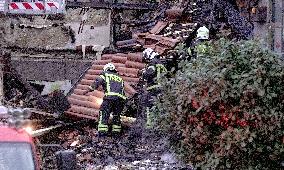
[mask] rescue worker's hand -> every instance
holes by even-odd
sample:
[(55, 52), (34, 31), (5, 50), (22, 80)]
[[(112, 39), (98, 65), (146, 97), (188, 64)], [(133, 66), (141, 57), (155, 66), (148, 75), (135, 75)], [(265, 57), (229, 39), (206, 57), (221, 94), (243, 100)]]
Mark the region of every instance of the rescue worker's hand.
[(88, 91), (92, 91), (95, 90), (91, 87), (93, 86), (88, 86)]
[(91, 86), (88, 86), (88, 89), (82, 94), (85, 95), (90, 92), (94, 90)]
[(140, 70), (138, 72), (138, 76), (144, 75), (143, 74), (145, 71), (145, 69)]
[(137, 76), (140, 77), (142, 74), (142, 70), (138, 70), (138, 72)]

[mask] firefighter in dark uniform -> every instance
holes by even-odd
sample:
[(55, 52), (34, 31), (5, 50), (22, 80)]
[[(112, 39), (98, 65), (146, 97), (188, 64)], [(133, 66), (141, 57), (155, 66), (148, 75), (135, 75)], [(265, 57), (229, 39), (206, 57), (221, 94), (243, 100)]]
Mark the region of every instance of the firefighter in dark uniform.
[(147, 91), (147, 97), (146, 102), (147, 100), (146, 107), (146, 128), (148, 129), (152, 128), (153, 124), (152, 119), (153, 121), (153, 114), (151, 111), (152, 106), (153, 108), (154, 102), (154, 98), (156, 98), (161, 92), (161, 86), (160, 82), (161, 74), (167, 72), (167, 70), (160, 60), (160, 55), (150, 48), (148, 48), (143, 51), (143, 60), (148, 63), (145, 70), (143, 70), (142, 76), (145, 81), (146, 81), (147, 85), (146, 89)]
[(188, 50), (188, 53), (191, 57), (196, 58), (200, 56), (205, 52), (207, 47), (204, 43), (205, 42), (209, 40), (209, 29), (208, 29), (204, 26), (200, 27), (197, 31), (197, 34), (195, 39), (191, 46)]
[(120, 76), (118, 76), (117, 72), (114, 65), (111, 63), (109, 63), (104, 66), (103, 71), (103, 72), (89, 88), (90, 90), (94, 90), (98, 89), (99, 86), (102, 86), (104, 90), (105, 94), (104, 99), (103, 97), (103, 102), (100, 108), (100, 112), (98, 128), (98, 132), (99, 136), (106, 136), (110, 127), (109, 128), (108, 122), (110, 115), (110, 113), (113, 113), (113, 121), (111, 129), (112, 129), (112, 134), (116, 136), (120, 134), (121, 132), (121, 126), (120, 115), (123, 110), (125, 103), (126, 97), (124, 91), (124, 82)]

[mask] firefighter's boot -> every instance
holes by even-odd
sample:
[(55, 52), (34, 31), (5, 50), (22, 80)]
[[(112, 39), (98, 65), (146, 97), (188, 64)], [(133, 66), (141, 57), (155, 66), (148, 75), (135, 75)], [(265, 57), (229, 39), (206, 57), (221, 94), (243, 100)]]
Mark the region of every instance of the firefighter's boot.
[(112, 137), (115, 138), (119, 138), (121, 135), (121, 127), (122, 129), (121, 125), (112, 125)]
[(104, 123), (103, 122), (103, 118), (102, 120), (103, 114), (103, 112), (100, 112), (99, 122), (98, 127), (98, 136), (101, 137), (107, 136), (108, 132), (108, 125)]

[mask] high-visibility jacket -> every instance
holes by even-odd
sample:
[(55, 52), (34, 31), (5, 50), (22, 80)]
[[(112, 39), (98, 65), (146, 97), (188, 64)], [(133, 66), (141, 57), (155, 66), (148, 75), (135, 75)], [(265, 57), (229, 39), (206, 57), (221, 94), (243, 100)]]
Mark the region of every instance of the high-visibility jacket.
[(143, 74), (143, 79), (146, 80), (147, 84), (147, 90), (155, 89), (156, 88), (160, 87), (160, 82), (161, 74), (167, 72), (167, 70), (160, 60), (155, 58), (155, 59), (152, 60), (151, 63), (148, 64), (144, 73)]
[(124, 82), (122, 78), (118, 75), (116, 73), (110, 72), (104, 72), (97, 78), (95, 82), (92, 86), (93, 89), (97, 89), (98, 87), (102, 85), (103, 88), (105, 93), (105, 98), (111, 98), (114, 96), (120, 97), (121, 98), (126, 99), (125, 93), (124, 90)]
[(188, 48), (188, 52), (189, 56), (191, 56), (195, 58), (198, 57), (202, 56), (206, 51), (206, 49), (209, 47), (205, 45), (204, 42), (208, 41), (206, 40), (195, 40), (191, 46), (192, 47)]

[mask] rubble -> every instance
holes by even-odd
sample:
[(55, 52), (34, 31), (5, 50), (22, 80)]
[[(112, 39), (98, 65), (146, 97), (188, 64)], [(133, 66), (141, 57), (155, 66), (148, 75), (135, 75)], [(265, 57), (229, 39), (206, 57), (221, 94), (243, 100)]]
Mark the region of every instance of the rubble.
[[(144, 31), (140, 32), (133, 32), (132, 38), (128, 40), (120, 41), (116, 43), (119, 53), (113, 54), (104, 54), (97, 60), (93, 61), (92, 65), (74, 86), (67, 99), (71, 105), (64, 114), (73, 118), (84, 118), (93, 121), (94, 125), (98, 118), (100, 106), (104, 95), (102, 91), (97, 90), (93, 92), (86, 93), (88, 86), (92, 84), (102, 71), (104, 65), (110, 62), (113, 62), (125, 82), (125, 87), (126, 95), (129, 97), (137, 92), (137, 85), (139, 81), (139, 71), (145, 67), (145, 63), (142, 62), (142, 53), (143, 48), (152, 48), (161, 54), (165, 58), (169, 57), (168, 53), (173, 51), (178, 44), (187, 40), (198, 26), (198, 22), (194, 17), (199, 16), (200, 8), (199, 3), (193, 4), (189, 7), (187, 3), (184, 7), (176, 7), (169, 9), (165, 8), (155, 13), (155, 20), (144, 27)], [(61, 145), (66, 149), (74, 149), (77, 153), (78, 165), (83, 169), (169, 169), (192, 169), (190, 166), (182, 165), (170, 151), (167, 147), (167, 139), (159, 136), (152, 136), (145, 132), (132, 132), (126, 130), (122, 137), (118, 139), (107, 137), (104, 139), (98, 139), (95, 126), (81, 125), (70, 128), (63, 128), (59, 131), (56, 131), (56, 135), (49, 134), (50, 140), (43, 140)], [(62, 45), (67, 43), (69, 39), (66, 35), (62, 33), (61, 27), (53, 28), (48, 27), (39, 33), (41, 39), (34, 39), (34, 37), (28, 37), (29, 34), (37, 34), (40, 30), (31, 30), (23, 29), (19, 34), (19, 38), (15, 39), (11, 39), (4, 36), (5, 41), (23, 46), (34, 47), (34, 49), (55, 51), (57, 49), (56, 53), (62, 50)], [(241, 35), (247, 38), (251, 36), (250, 27), (246, 26), (246, 20), (238, 16), (232, 15), (237, 11), (230, 11), (231, 7), (229, 3), (228, 6), (220, 6), (219, 9), (224, 7), (228, 20), (228, 24), (232, 25), (232, 30), (239, 31)], [(90, 14), (97, 20), (96, 24), (105, 24), (107, 17), (98, 17), (94, 14)], [(68, 20), (72, 21), (79, 20), (79, 10), (75, 10)], [(121, 118), (128, 126), (136, 120), (125, 117)], [(53, 169), (52, 162), (52, 158), (46, 157), (44, 162), (50, 162), (46, 169)], [(58, 37), (60, 41), (48, 38), (46, 34)], [(87, 51), (92, 50), (92, 46), (86, 46)], [(107, 16), (108, 13), (104, 13), (100, 11), (97, 13)], [(77, 50), (81, 50), (82, 46), (76, 46)], [(236, 21), (242, 23), (237, 26)], [(16, 28), (14, 33), (20, 29)], [(55, 34), (61, 31), (60, 35)], [(44, 44), (50, 44), (48, 47)], [(32, 53), (36, 50), (31, 50)]]
[[(154, 135), (146, 135), (147, 133), (143, 132), (144, 135), (141, 138), (134, 141), (131, 140), (131, 134), (126, 130), (124, 135), (117, 139), (111, 137), (97, 138), (97, 134), (94, 126), (86, 125), (77, 129), (73, 128), (69, 129), (61, 130), (55, 139), (53, 136), (52, 142), (60, 143), (65, 149), (70, 149), (75, 150), (77, 154), (78, 166), (82, 169), (106, 169), (115, 168), (128, 170), (147, 169), (166, 169), (179, 169), (183, 168), (188, 170), (192, 169), (189, 165), (184, 165), (175, 158), (174, 154), (170, 153), (167, 147), (167, 139)], [(46, 169), (52, 169), (51, 167)]]

